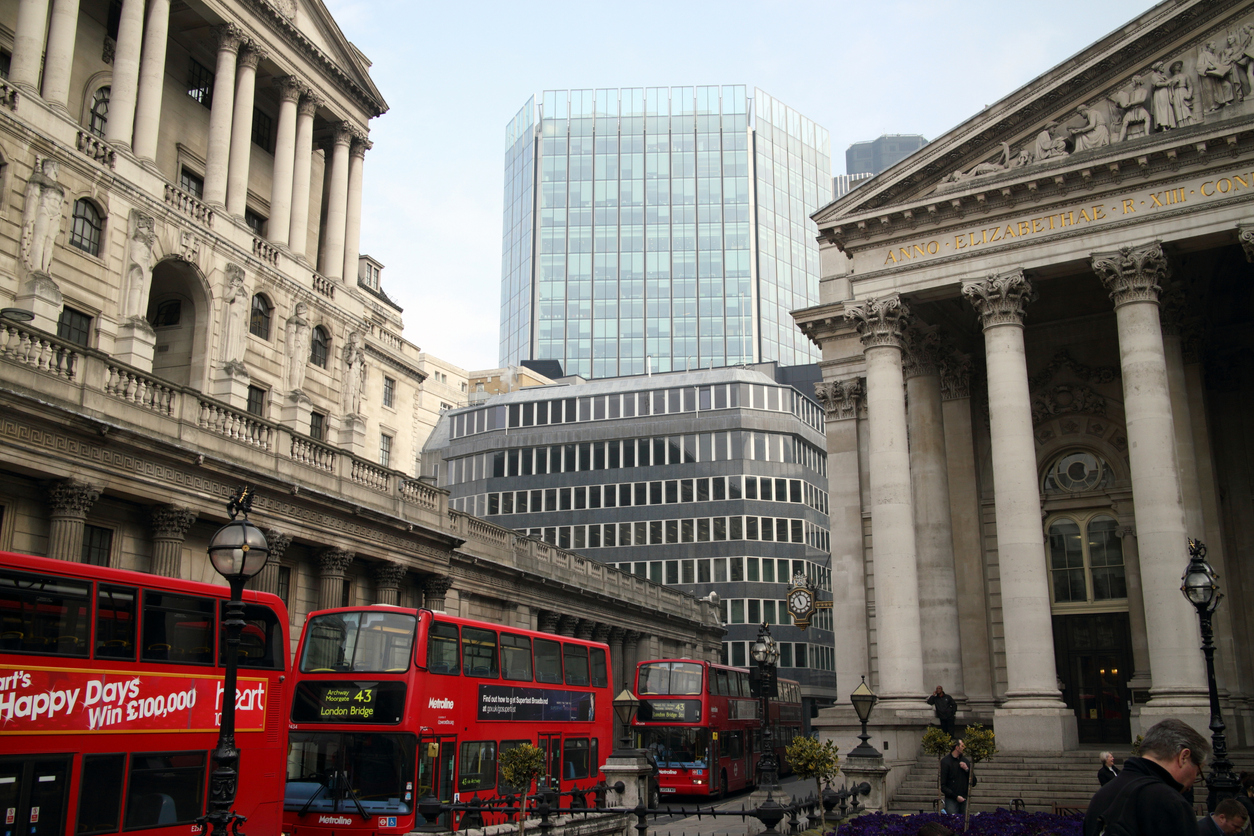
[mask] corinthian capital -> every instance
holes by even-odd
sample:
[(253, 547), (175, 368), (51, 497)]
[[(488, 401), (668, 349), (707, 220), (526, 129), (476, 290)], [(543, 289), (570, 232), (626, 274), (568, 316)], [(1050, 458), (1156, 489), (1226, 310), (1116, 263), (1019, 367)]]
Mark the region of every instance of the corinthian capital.
[(1238, 233), (1238, 239), (1243, 249), (1247, 262), (1254, 263), (1254, 225), (1239, 224), (1237, 227)]
[(871, 300), (848, 307), (845, 312), (846, 320), (853, 322), (859, 333), (864, 348), (882, 346), (903, 347), (903, 331), (908, 326), (911, 315), (909, 308), (898, 293), (888, 296)]
[(1108, 290), (1116, 307), (1133, 302), (1157, 302), (1163, 285), (1169, 277), (1169, 266), (1159, 241), (1138, 247), (1124, 247), (1114, 252), (1094, 253), (1091, 259), (1091, 267)]
[(294, 102), (299, 102), (301, 95), (307, 91), (307, 87), (304, 82), (295, 76), (288, 75), (277, 78), (272, 82), (277, 92), (281, 101)]
[(909, 328), (904, 332), (905, 351), (903, 358), (903, 373), (906, 378), (939, 374), (939, 370), (944, 351), (944, 346), (937, 328), (916, 325)]
[(390, 561), (381, 561), (373, 565), (373, 576), (377, 585), (387, 587), (397, 587), (406, 575), (408, 567), (403, 564)]
[(265, 51), (257, 47), (256, 42), (249, 41), (239, 52), (237, 61), (240, 68), (256, 69), (261, 60), (263, 60), (268, 56)]
[(357, 132), (349, 122), (345, 121), (340, 121), (332, 124), (329, 139), (330, 144), (350, 146)]
[(828, 420), (844, 420), (856, 418), (859, 403), (865, 396), (865, 378), (854, 378), (849, 380), (826, 382), (815, 384), (816, 397), (824, 408)]
[(972, 364), (970, 356), (956, 351), (946, 356), (941, 362), (940, 368), (942, 400), (954, 400), (970, 397), (971, 368)]
[(225, 23), (214, 27), (213, 31), (219, 51), (238, 52), (244, 40), (243, 32), (238, 26), (232, 23)]
[(53, 513), (63, 515), (71, 515), (84, 516), (100, 495), (100, 489), (92, 485), (74, 479), (70, 479), (50, 485), (47, 492), (48, 501)]
[(1022, 325), (1026, 305), (1037, 297), (1021, 269), (1006, 273), (990, 275), (986, 280), (963, 284), (962, 293), (972, 304), (980, 318), (984, 329), (999, 325)]
[(298, 108), (298, 115), (312, 117), (316, 112), (324, 103), (323, 99), (311, 91), (306, 90), (299, 101)]
[(174, 505), (162, 505), (153, 507), (150, 511), (150, 524), (154, 537), (169, 539), (182, 540), (191, 526), (197, 520), (197, 513), (190, 509)]
[(320, 552), (317, 557), (322, 575), (342, 575), (352, 563), (355, 557), (355, 553), (347, 550), (333, 548), (329, 548)]

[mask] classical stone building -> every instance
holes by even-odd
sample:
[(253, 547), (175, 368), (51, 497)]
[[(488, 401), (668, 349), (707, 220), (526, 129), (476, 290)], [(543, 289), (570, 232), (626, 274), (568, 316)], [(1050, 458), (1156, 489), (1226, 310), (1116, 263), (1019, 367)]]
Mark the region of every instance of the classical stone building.
[(367, 71), (370, 63), (345, 37), (320, 1), (21, 0), (0, 6), (0, 47), (12, 53), (8, 76), (0, 87), (0, 381), (0, 548), (216, 582), (204, 550), (233, 488), (255, 485), (254, 520), (270, 534), (271, 561), (255, 584), (284, 596), (297, 629), (313, 608), (375, 602), (421, 605), (501, 622), (607, 639), (628, 666), (642, 637), (723, 634), (711, 605), (450, 510), (445, 492), (415, 480), (425, 376), (417, 347), (402, 338), (401, 311), (382, 290), (379, 262), (359, 254), (363, 168), (369, 120), (387, 110)]
[[(846, 694), (864, 673), (881, 698), (874, 717), (892, 758), (913, 759), (920, 725), (932, 716), (922, 699), (939, 683), (958, 698), (967, 717), (995, 723), (1000, 749), (1060, 751), (1082, 742), (1124, 743), (1163, 716), (1179, 716), (1205, 732), (1209, 717), (1197, 614), (1179, 592), (1188, 536), (1205, 542), (1226, 596), (1216, 615), (1218, 676), (1232, 745), (1254, 743), (1250, 543), (1253, 532), (1249, 403), (1254, 402), (1254, 89), (1254, 3), (1186, 0), (1162, 3), (962, 124), (816, 214), (822, 255), (822, 304), (793, 313), (800, 327), (821, 347), (830, 462), (839, 681)], [(847, 740), (848, 711), (838, 707), (819, 721)]]

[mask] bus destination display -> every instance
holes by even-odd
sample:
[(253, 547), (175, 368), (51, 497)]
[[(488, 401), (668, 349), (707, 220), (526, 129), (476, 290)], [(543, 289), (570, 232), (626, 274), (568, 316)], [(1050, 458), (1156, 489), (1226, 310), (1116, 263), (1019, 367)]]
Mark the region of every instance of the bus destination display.
[(661, 699), (645, 699), (640, 701), (638, 717), (641, 722), (669, 722), (696, 723), (701, 721), (701, 700)]
[(403, 712), (406, 686), (402, 682), (308, 681), (299, 683), (293, 702), (292, 719), (296, 722), (391, 724), (400, 722)]

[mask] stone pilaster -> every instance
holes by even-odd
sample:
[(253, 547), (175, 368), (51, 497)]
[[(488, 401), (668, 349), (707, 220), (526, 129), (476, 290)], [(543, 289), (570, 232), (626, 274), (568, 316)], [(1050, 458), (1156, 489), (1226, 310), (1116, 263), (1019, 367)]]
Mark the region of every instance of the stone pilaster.
[(916, 708), (924, 692), (916, 545), (902, 363), (903, 335), (910, 318), (909, 308), (898, 294), (847, 306), (845, 317), (855, 324), (863, 345), (866, 367), (866, 404), (870, 416), (868, 445), (874, 570), (877, 582), (874, 590), (879, 668), (879, 694), (882, 702)]
[(608, 643), (610, 648), (611, 664), (611, 687), (616, 695), (626, 684), (626, 679), (624, 673), (624, 638), (625, 632), (623, 628), (615, 626), (610, 628), (608, 635)]
[(316, 111), (322, 104), (322, 99), (310, 92), (306, 92), (298, 103), (295, 142), (290, 229), (288, 243), (293, 255), (299, 258), (307, 256), (313, 145), (313, 122)]
[(452, 578), (447, 576), (431, 575), (425, 578), (423, 586), (424, 592), (424, 605), (427, 609), (440, 612), (444, 610), (446, 595), (452, 587)]
[(360, 250), (360, 243), (364, 158), (367, 151), (373, 146), (364, 134), (355, 133), (350, 150), (347, 191), (345, 230), (344, 259), (342, 274), (343, 278), (352, 285), (356, 283)]
[(149, 0), (149, 4), (140, 72), (137, 98), (133, 144), (133, 152), (140, 160), (155, 161), (165, 73), (170, 5), (170, 0)]
[(237, 56), (243, 41), (242, 31), (232, 23), (216, 26), (217, 54), (213, 100), (211, 105), (204, 188), (204, 201), (210, 205), (225, 207), (227, 192), (228, 167), (231, 148), (232, 124), (234, 105)]
[(269, 528), (264, 531), (269, 549), (266, 563), (251, 585), (253, 589), (278, 595), (279, 591), (279, 571), (281, 559), (291, 543), (291, 537), (276, 528)]
[(113, 66), (109, 107), (109, 118), (105, 127), (105, 138), (112, 146), (129, 149), (132, 142), (138, 88), (144, 19), (145, 0), (123, 0)]
[(373, 565), (373, 577), (375, 582), (376, 598), (375, 603), (382, 604), (398, 605), (400, 585), (407, 572), (407, 567), (403, 564), (390, 561), (382, 561)]
[(355, 552), (337, 548), (328, 548), (320, 552), (317, 557), (320, 572), (319, 609), (327, 609), (340, 607), (342, 603), (345, 574), (355, 558)]
[(48, 28), (48, 40), (42, 90), (42, 96), (48, 104), (63, 112), (67, 112), (70, 77), (77, 31), (79, 8), (79, 0), (54, 0)]
[(81, 562), (84, 527), (87, 513), (100, 495), (100, 489), (94, 486), (75, 479), (69, 479), (51, 485), (46, 492), (50, 513), (48, 556), (55, 559), (73, 562)]
[(639, 644), (643, 634), (638, 631), (630, 630), (625, 630), (623, 637), (623, 678), (627, 688), (634, 689), (637, 662), (639, 661)]
[(1152, 678), (1146, 628), (1146, 613), (1144, 603), (1139, 554), (1135, 527), (1131, 525), (1122, 525), (1117, 532), (1121, 540), (1129, 613), (1129, 623), (1133, 656), (1133, 675), (1127, 684), (1130, 690), (1147, 691), (1152, 683)]
[(254, 107), (257, 66), (267, 55), (250, 41), (238, 54), (235, 84), (234, 109), (232, 120), (228, 166), (226, 207), (230, 214), (242, 218), (246, 207), (251, 152), (252, 124)]
[(325, 240), (323, 244), (320, 271), (326, 278), (337, 279), (346, 278), (343, 273), (347, 216), (350, 148), (354, 133), (348, 122), (340, 122), (333, 127), (327, 148), (327, 156), (330, 168), (328, 194), (325, 223)]
[(1142, 710), (1142, 722), (1148, 724), (1166, 712), (1206, 729), (1209, 719), (1202, 655), (1198, 651), (1197, 613), (1178, 592), (1180, 574), (1187, 555), (1184, 549), (1187, 537), (1180, 476), (1177, 467), (1162, 467), (1163, 458), (1175, 463), (1177, 434), (1173, 415), (1168, 368), (1160, 319), (1159, 296), (1169, 276), (1169, 265), (1160, 243), (1155, 243), (1092, 255), (1091, 266), (1108, 290), (1115, 306), (1124, 394), (1125, 418), (1145, 608), (1156, 617), (1146, 623), (1153, 680), (1150, 703)]
[(1014, 617), (1004, 619), (1008, 687), (1005, 701), (994, 713), (999, 739), (1005, 741), (1006, 751), (1058, 751), (1079, 746), (1075, 714), (1063, 704), (1057, 686), (1047, 570), (1041, 526), (1041, 514), (1024, 339), (1023, 319), (1026, 306), (1034, 297), (1033, 288), (1020, 269), (963, 285), (962, 291), (981, 318), (985, 338), (998, 555), (1003, 612), (1014, 613)]
[(150, 509), (150, 524), (153, 540), (152, 573), (160, 576), (176, 578), (181, 577), (181, 556), (182, 546), (187, 532), (197, 519), (197, 513), (190, 509), (172, 504), (157, 506)]
[(285, 76), (275, 80), (274, 85), (280, 101), (276, 134), (269, 220), (267, 230), (270, 241), (278, 246), (287, 246), (290, 240), (296, 149), (298, 106), (301, 96), (307, 89), (305, 84), (294, 76)]

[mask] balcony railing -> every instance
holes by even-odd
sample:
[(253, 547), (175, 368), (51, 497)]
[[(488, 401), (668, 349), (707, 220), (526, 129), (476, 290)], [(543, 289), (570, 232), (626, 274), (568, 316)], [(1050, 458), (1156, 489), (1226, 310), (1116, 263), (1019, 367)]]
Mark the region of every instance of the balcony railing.
[(101, 138), (87, 131), (79, 130), (77, 134), (76, 146), (78, 150), (102, 165), (112, 169), (116, 167), (116, 151)]
[(191, 195), (170, 184), (165, 184), (165, 203), (175, 209), (207, 227), (213, 227), (214, 212), (210, 207)]
[(0, 106), (6, 107), (12, 111), (16, 111), (19, 97), (18, 90), (6, 80), (0, 80)]
[(279, 249), (262, 238), (255, 236), (253, 240), (253, 253), (255, 257), (273, 266), (278, 266)]
[(312, 274), (312, 284), (315, 291), (333, 301), (335, 297), (335, 283), (320, 274), (316, 272)]

